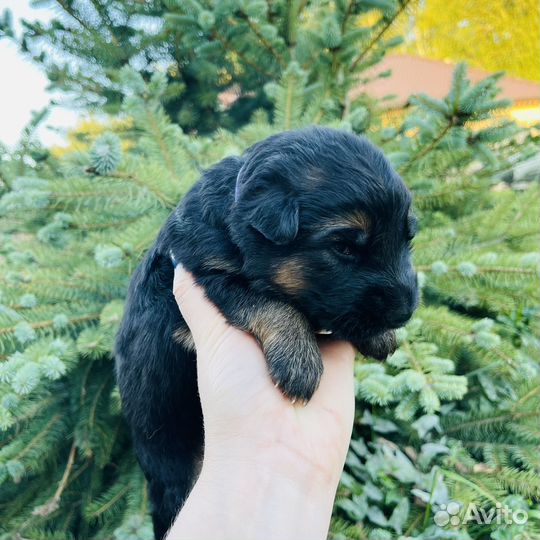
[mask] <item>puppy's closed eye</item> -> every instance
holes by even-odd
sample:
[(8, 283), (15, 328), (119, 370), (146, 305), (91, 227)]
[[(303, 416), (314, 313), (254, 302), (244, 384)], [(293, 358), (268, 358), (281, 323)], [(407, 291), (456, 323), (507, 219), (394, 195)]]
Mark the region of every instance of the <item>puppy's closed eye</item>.
[(359, 229), (348, 229), (331, 235), (329, 239), (331, 242), (331, 248), (333, 252), (342, 257), (352, 260), (363, 254), (362, 253), (362, 249), (366, 246), (368, 240), (368, 236), (367, 232)]
[(355, 251), (353, 247), (349, 243), (342, 240), (337, 240), (339, 241), (334, 242), (332, 246), (332, 250), (339, 256), (347, 259), (352, 260), (355, 258)]

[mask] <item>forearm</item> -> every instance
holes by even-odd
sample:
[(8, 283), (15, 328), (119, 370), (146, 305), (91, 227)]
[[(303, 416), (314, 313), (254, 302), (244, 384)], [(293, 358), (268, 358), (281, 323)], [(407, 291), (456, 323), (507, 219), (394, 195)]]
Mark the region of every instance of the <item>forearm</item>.
[(168, 535), (168, 540), (291, 540), (322, 540), (326, 538), (338, 479), (321, 476), (317, 471), (303, 471), (304, 478), (300, 479), (298, 473), (290, 474), (280, 466), (273, 466), (252, 461), (228, 466), (224, 464), (204, 466), (200, 477)]

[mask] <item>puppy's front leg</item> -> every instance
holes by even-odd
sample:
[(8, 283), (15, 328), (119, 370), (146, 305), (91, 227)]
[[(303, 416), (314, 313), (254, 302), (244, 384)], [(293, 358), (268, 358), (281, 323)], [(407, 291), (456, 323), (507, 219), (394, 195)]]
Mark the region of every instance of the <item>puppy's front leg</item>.
[(291, 399), (305, 401), (311, 398), (319, 384), (323, 369), (320, 351), (313, 331), (305, 317), (292, 307), (277, 301), (266, 299), (254, 293), (236, 277), (224, 275), (213, 275), (197, 279), (198, 283), (205, 289), (207, 297), (218, 306), (230, 324), (252, 334), (259, 342), (266, 357), (270, 375), (275, 384)]

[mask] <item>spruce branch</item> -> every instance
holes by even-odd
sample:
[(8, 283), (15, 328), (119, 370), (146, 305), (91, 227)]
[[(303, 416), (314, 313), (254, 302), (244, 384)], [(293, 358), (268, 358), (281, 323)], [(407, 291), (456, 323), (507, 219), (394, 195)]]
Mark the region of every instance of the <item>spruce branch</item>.
[[(105, 197), (122, 196), (127, 197), (129, 195), (127, 186), (121, 186), (122, 190), (108, 190), (98, 189), (82, 191), (56, 192), (50, 193), (49, 197), (60, 202), (66, 201), (70, 199), (86, 199), (94, 197)], [(53, 204), (47, 208), (54, 208), (58, 205)]]
[[(501, 501), (485, 487), (476, 482), (472, 481), (453, 471), (447, 470), (449, 469), (439, 468), (440, 472), (445, 476), (450, 479), (463, 484), (471, 488), (477, 492), (488, 500), (497, 505), (498, 504), (502, 506), (502, 501)], [(478, 481), (480, 479), (474, 478)]]
[(455, 124), (454, 116), (453, 116), (435, 138), (428, 144), (421, 147), (408, 161), (405, 165), (401, 167), (399, 173), (405, 175), (416, 162), (428, 154), (437, 147), (439, 143), (440, 143)]
[(80, 17), (70, 4), (70, 3), (65, 0), (56, 0), (57, 4), (71, 17), (84, 29), (91, 33), (95, 36), (94, 30), (87, 25), (87, 21)]
[(68, 484), (70, 475), (72, 471), (75, 462), (76, 450), (77, 449), (75, 441), (74, 441), (69, 452), (68, 459), (64, 472), (57, 488), (52, 498), (46, 503), (37, 507), (32, 511), (32, 515), (37, 516), (45, 517), (53, 513), (59, 508), (61, 497)]
[(45, 425), (25, 446), (19, 453), (15, 455), (14, 459), (21, 460), (37, 446), (41, 443), (41, 442), (54, 427), (61, 422), (61, 415), (58, 413), (51, 418)]
[[(281, 67), (283, 69), (285, 69), (287, 64), (285, 59), (261, 33), (257, 27), (246, 13), (239, 11), (238, 16), (243, 20), (244, 20), (250, 29), (256, 36), (262, 44), (271, 54)], [(228, 21), (232, 24), (234, 20), (231, 16)]]
[[(98, 320), (100, 316), (100, 312), (86, 315), (73, 317), (68, 320), (72, 324), (76, 324), (92, 320)], [(49, 320), (41, 321), (30, 323), (30, 326), (34, 329), (43, 329), (54, 325), (54, 320)], [(0, 328), (0, 335), (14, 332), (17, 326), (15, 326)]]
[(211, 37), (218, 40), (221, 43), (225, 50), (234, 50), (234, 53), (247, 65), (268, 79), (273, 79), (276, 75), (266, 70), (257, 63), (248, 58), (244, 52), (231, 46), (230, 41), (221, 33), (214, 27), (211, 32)]
[(459, 423), (454, 426), (445, 427), (445, 433), (455, 433), (466, 429), (487, 426), (491, 426), (495, 424), (501, 424), (518, 420), (522, 418), (532, 418), (537, 416), (537, 411), (530, 411), (526, 412), (514, 412), (510, 413), (506, 412), (502, 412), (497, 415), (491, 416)]
[(109, 177), (125, 180), (132, 182), (138, 186), (147, 190), (165, 207), (170, 208), (175, 205), (176, 201), (169, 197), (159, 192), (156, 188), (149, 185), (132, 173), (127, 173), (118, 171), (108, 174)]
[[(113, 29), (114, 29), (113, 21), (111, 19), (108, 13), (104, 8), (103, 10), (103, 4), (100, 2), (95, 0), (91, 0), (91, 2), (94, 7), (96, 11), (101, 17), (103, 21), (104, 21), (108, 28)], [(115, 39), (116, 43), (119, 41)]]
[(111, 498), (106, 500), (101, 504), (96, 505), (88, 515), (89, 520), (97, 519), (99, 518), (113, 507), (117, 503), (125, 497), (129, 492), (131, 488), (129, 484), (117, 490)]
[(300, 15), (307, 5), (309, 0), (290, 0), (287, 4), (286, 26), (287, 30), (285, 34), (285, 41), (289, 49), (290, 58), (294, 60), (294, 46), (296, 45), (297, 27), (299, 21)]
[(411, 0), (402, 0), (400, 6), (390, 18), (388, 18), (384, 25), (380, 29), (360, 54), (353, 62), (350, 67), (350, 71), (354, 72), (359, 63), (364, 60), (367, 55), (371, 50), (379, 41), (389, 29), (403, 11), (404, 11)]
[(77, 229), (85, 231), (101, 230), (108, 229), (115, 227), (126, 225), (138, 222), (140, 218), (140, 215), (137, 215), (130, 218), (120, 219), (114, 219), (110, 221), (96, 223), (90, 224), (74, 223), (72, 226)]
[(538, 396), (538, 388), (534, 385), (529, 391), (519, 398), (515, 403), (513, 407), (514, 412), (515, 411), (519, 408), (526, 402), (530, 399)]
[[(52, 405), (59, 402), (60, 398), (57, 396), (45, 396), (41, 401), (37, 401), (29, 406), (23, 414), (17, 416), (17, 421), (19, 425), (23, 425), (27, 422), (33, 418), (40, 412), (48, 409)], [(2, 441), (2, 445), (10, 443), (15, 438), (16, 434), (15, 433), (12, 439), (7, 439)]]
[[(537, 271), (533, 269), (522, 268), (516, 267), (476, 267), (477, 271), (475, 275), (482, 274), (492, 274), (490, 273), (503, 274), (508, 273), (508, 274), (537, 275)], [(429, 265), (419, 265), (415, 268), (420, 271), (428, 272), (432, 271), (432, 267)], [(448, 267), (447, 272), (459, 273), (458, 269), (454, 267)]]

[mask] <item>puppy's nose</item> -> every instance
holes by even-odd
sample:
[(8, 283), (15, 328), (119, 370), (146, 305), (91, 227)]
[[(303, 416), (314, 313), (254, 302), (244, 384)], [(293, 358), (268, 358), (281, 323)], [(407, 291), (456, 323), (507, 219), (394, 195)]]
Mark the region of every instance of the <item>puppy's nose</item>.
[(391, 309), (387, 314), (387, 319), (391, 327), (398, 328), (402, 326), (410, 320), (418, 303), (418, 290), (416, 273), (413, 278), (411, 275), (411, 279), (404, 283), (397, 284), (390, 293), (395, 297), (392, 303), (395, 307), (395, 309)]
[(391, 328), (398, 328), (404, 326), (410, 319), (412, 315), (413, 311), (412, 309), (408, 310), (398, 310), (390, 312), (386, 315), (386, 319), (388, 324)]
[(416, 275), (404, 283), (398, 283), (379, 288), (375, 291), (374, 300), (378, 310), (381, 310), (382, 319), (389, 328), (398, 328), (402, 326), (411, 318), (414, 311), (417, 306), (418, 298), (418, 292)]

